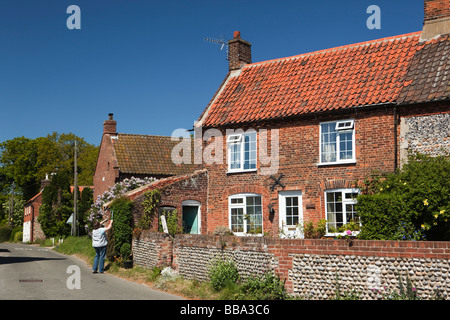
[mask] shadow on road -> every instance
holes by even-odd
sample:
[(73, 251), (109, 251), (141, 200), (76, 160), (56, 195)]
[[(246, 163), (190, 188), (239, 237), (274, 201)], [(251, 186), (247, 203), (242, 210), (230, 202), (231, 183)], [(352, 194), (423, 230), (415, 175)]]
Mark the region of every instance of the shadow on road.
[(23, 263), (36, 261), (51, 260), (66, 260), (66, 258), (53, 258), (33, 257), (0, 257), (0, 265), (5, 264)]

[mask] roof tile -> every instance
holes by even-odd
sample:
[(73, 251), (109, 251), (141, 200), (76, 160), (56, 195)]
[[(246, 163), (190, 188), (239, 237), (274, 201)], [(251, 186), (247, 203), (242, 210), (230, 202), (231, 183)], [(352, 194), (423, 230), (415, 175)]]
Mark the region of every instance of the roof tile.
[(178, 165), (174, 164), (171, 158), (171, 154), (173, 147), (179, 143), (178, 141), (172, 141), (171, 137), (146, 135), (124, 134), (119, 133), (116, 138), (111, 139), (121, 173), (134, 174), (143, 174), (152, 176), (159, 175), (178, 175), (193, 172), (197, 166), (186, 164)]
[[(427, 49), (428, 53), (422, 53), (418, 50), (429, 46), (419, 42), (420, 32), (375, 40), (284, 58), (245, 65), (238, 76), (230, 77), (221, 93), (214, 98), (203, 121), (203, 126), (216, 126), (289, 117), (308, 113), (384, 103), (396, 102), (400, 95), (406, 98), (416, 97), (420, 100), (439, 96), (443, 91), (448, 90), (448, 86), (439, 86), (440, 92), (429, 92), (435, 75), (449, 76), (448, 65), (450, 50), (449, 41), (437, 41)], [(425, 84), (426, 94), (419, 93), (423, 76), (431, 83)], [(414, 95), (409, 94), (409, 90), (415, 90)], [(442, 54), (448, 58), (442, 60)]]

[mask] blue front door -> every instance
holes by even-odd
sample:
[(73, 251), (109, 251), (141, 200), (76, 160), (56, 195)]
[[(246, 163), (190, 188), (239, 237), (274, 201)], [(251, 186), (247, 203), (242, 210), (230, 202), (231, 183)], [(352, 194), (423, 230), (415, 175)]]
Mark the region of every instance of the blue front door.
[(193, 234), (199, 234), (198, 225), (198, 206), (184, 206), (182, 207), (183, 213), (183, 229), (184, 233)]

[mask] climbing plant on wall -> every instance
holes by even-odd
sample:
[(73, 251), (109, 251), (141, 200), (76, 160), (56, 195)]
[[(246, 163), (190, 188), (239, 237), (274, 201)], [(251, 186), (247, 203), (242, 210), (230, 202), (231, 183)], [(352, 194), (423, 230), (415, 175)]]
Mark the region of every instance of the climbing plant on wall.
[(144, 200), (142, 203), (143, 209), (143, 213), (142, 217), (138, 221), (136, 227), (142, 229), (149, 229), (154, 216), (158, 214), (158, 206), (160, 202), (161, 198), (161, 192), (157, 189), (147, 191), (144, 195)]

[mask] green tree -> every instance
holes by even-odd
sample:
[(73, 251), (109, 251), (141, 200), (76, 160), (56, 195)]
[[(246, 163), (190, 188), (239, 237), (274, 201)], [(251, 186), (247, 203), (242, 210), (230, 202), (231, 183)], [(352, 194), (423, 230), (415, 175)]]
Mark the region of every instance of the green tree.
[[(115, 255), (119, 254), (123, 244), (127, 243), (131, 245), (133, 225), (132, 227), (133, 219), (132, 214), (133, 202), (127, 198), (122, 196), (119, 196), (112, 202), (111, 207), (111, 211), (113, 214), (113, 224), (112, 233)], [(109, 256), (113, 254), (111, 252)]]
[(45, 137), (41, 137), (34, 139), (19, 137), (0, 143), (0, 221), (4, 220), (8, 213), (4, 211), (3, 204), (7, 202), (12, 193), (12, 189), (13, 181), (15, 184), (15, 199), (28, 201), (39, 192), (41, 180), (48, 174), (60, 172), (66, 172), (68, 175), (69, 183), (73, 185), (74, 179), (74, 142), (77, 141), (78, 149), (77, 165), (78, 179), (78, 185), (88, 186), (93, 184), (92, 180), (95, 169), (97, 158), (99, 148), (86, 142), (83, 138), (78, 137), (72, 133), (66, 134), (59, 134), (54, 132)]
[(93, 189), (87, 187), (82, 190), (84, 191), (78, 193), (79, 197), (78, 196), (77, 217), (78, 223), (80, 227), (79, 231), (79, 235), (83, 235), (87, 234), (87, 229), (83, 226), (85, 226), (88, 220), (88, 213), (93, 203)]
[(71, 230), (70, 225), (66, 223), (73, 211), (73, 196), (70, 191), (69, 173), (65, 172), (59, 172), (53, 176), (50, 185), (44, 188), (42, 195), (42, 204), (40, 208), (38, 220), (41, 225), (43, 231), (47, 237), (53, 237), (59, 235), (69, 235)]
[[(13, 227), (20, 227), (23, 225), (24, 207), (25, 202), (26, 201), (19, 198), (14, 200), (13, 221)], [(9, 218), (9, 214), (12, 202), (10, 198), (7, 202), (6, 200), (2, 205), (3, 212), (5, 212), (5, 219)]]
[(4, 142), (0, 144), (0, 162), (3, 166), (4, 170), (4, 174), (9, 184), (10, 183), (15, 182), (17, 188), (16, 192), (22, 195), (23, 199), (29, 199), (38, 193), (39, 181), (36, 170), (37, 148), (36, 140), (32, 140), (24, 137), (19, 137)]

